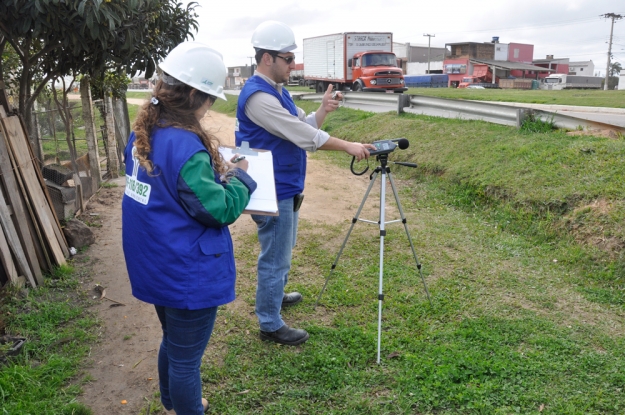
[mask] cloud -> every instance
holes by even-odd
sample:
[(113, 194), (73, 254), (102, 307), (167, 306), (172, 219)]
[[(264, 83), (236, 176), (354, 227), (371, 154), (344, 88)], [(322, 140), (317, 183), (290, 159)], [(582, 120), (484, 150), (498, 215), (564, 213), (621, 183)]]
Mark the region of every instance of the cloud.
[(299, 25), (311, 24), (317, 21), (322, 17), (317, 13), (311, 12), (296, 3), (294, 3), (274, 10), (267, 11), (261, 15), (246, 16), (232, 19), (232, 26), (237, 28), (238, 32), (248, 32), (252, 33), (259, 24), (268, 20), (274, 20), (282, 22), (293, 28)]

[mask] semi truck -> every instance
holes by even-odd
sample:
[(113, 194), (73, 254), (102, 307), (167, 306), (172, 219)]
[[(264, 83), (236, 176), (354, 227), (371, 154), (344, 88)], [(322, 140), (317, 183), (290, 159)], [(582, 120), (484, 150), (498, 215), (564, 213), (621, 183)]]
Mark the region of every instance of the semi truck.
[(562, 74), (552, 74), (544, 78), (544, 82), (541, 86), (541, 89), (552, 90), (575, 89), (601, 89), (603, 78), (591, 76), (582, 76)]
[(304, 81), (303, 74), (304, 76), (303, 64), (295, 64), (295, 69), (291, 71), (289, 78), (288, 85), (293, 86), (297, 85), (302, 86), (304, 85)]
[(335, 90), (346, 90), (376, 92), (395, 92), (400, 93), (407, 90), (404, 80), (403, 71), (399, 66), (397, 58), (392, 49), (392, 32), (347, 32), (304, 39), (303, 43), (304, 77), (306, 83), (320, 93), (324, 92), (330, 84), (334, 85)]

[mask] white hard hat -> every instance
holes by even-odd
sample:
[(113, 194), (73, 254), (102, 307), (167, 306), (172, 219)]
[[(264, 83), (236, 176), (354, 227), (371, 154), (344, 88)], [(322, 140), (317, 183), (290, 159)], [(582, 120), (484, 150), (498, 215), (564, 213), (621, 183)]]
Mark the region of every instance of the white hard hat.
[(227, 75), (227, 71), (221, 54), (215, 50), (202, 43), (189, 41), (181, 43), (172, 50), (159, 65), (161, 70), (177, 80), (194, 88), (213, 96), (226, 100), (227, 99), (223, 92), (223, 88)]
[(293, 31), (285, 24), (277, 21), (267, 21), (260, 24), (255, 30), (252, 37), (252, 44), (254, 48), (275, 51), (282, 53), (289, 52), (297, 48)]

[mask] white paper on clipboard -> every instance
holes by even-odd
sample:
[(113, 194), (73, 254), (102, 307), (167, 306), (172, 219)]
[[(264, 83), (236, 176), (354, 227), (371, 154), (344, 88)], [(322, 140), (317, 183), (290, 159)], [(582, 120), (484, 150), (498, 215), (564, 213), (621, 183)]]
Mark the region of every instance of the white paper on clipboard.
[(272, 153), (267, 150), (249, 150), (249, 146), (246, 150), (230, 147), (219, 147), (219, 151), (226, 160), (231, 160), (235, 154), (245, 155), (248, 165), (247, 173), (257, 182), (257, 189), (252, 193), (251, 198), (243, 213), (276, 216), (278, 215), (278, 206), (274, 178)]

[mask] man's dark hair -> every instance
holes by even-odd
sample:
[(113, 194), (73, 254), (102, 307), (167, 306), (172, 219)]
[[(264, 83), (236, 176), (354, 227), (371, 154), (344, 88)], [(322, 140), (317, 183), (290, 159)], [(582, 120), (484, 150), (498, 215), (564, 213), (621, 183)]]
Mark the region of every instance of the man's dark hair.
[(279, 53), (276, 51), (269, 50), (257, 48), (256, 49), (255, 59), (258, 65), (261, 61), (264, 54), (266, 53), (270, 54), (273, 58), (274, 63), (276, 59), (276, 55)]

